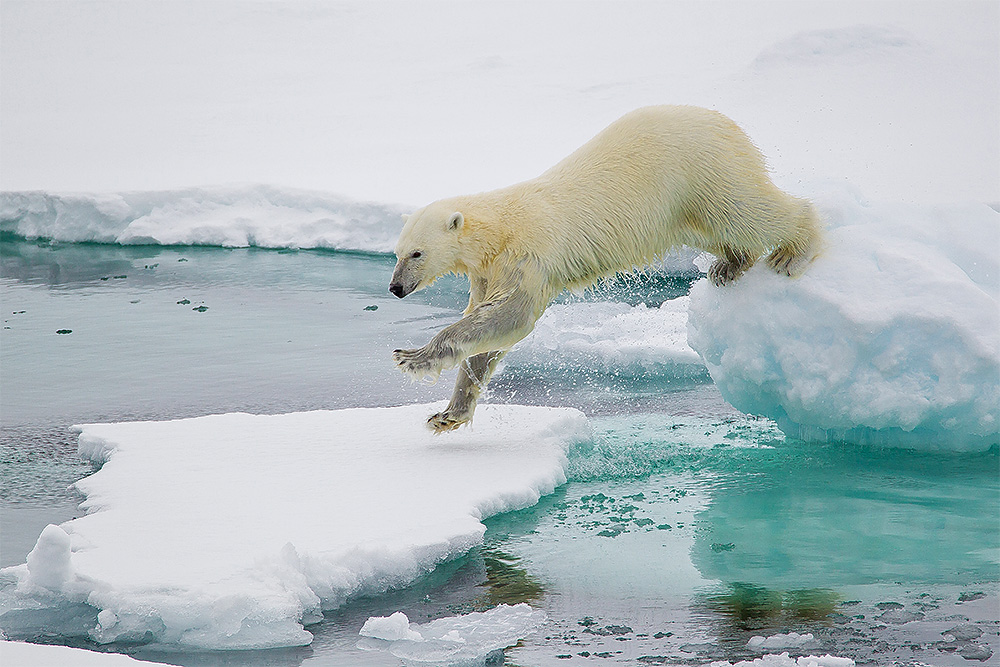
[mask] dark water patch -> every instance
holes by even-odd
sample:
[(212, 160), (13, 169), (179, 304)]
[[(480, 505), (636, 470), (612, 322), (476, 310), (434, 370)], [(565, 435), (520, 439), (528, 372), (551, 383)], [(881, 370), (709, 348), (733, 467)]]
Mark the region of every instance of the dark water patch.
[(77, 436), (67, 428), (38, 426), (5, 426), (0, 429), (0, 501), (11, 504), (44, 506), (51, 503), (79, 502), (83, 497), (70, 487), (73, 483), (95, 470), (93, 464), (83, 461), (77, 454)]
[(959, 595), (958, 600), (960, 603), (965, 602), (970, 602), (982, 599), (987, 596), (984, 592), (980, 591), (976, 591), (974, 592), (964, 592)]
[(77, 454), (77, 438), (68, 428), (32, 426), (8, 427), (0, 428), (0, 556), (0, 567), (22, 564), (44, 527), (50, 523), (58, 524), (82, 515), (79, 505), (84, 497), (71, 485), (96, 469), (94, 465), (81, 459)]

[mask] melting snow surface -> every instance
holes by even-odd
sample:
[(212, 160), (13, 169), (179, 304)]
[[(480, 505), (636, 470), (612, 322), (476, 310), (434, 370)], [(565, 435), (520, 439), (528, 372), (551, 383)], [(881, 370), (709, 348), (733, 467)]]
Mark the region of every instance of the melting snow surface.
[(921, 207), (901, 205), (867, 205), (843, 192), (816, 198), (828, 226), (827, 247), (798, 280), (778, 276), (761, 262), (733, 284), (718, 289), (704, 280), (692, 288), (689, 315), (689, 343), (700, 354), (724, 397), (740, 411), (772, 417), (787, 434), (810, 439), (833, 439), (937, 449), (985, 449), (1000, 439), (1000, 213), (984, 205)]
[[(436, 437), (423, 426), (427, 415), (442, 405), (412, 405), (404, 407), (323, 411), (267, 416), (234, 413), (173, 421), (80, 425), (80, 453), (104, 466), (78, 483), (88, 515), (44, 530), (25, 564), (1, 572), (19, 582), (0, 602), (0, 613), (62, 608), (83, 602), (99, 611), (89, 636), (101, 643), (153, 637), (160, 642), (207, 648), (257, 648), (308, 644), (312, 638), (304, 626), (351, 597), (405, 586), (443, 561), (461, 555), (482, 540), (484, 517), (532, 505), (565, 481), (566, 449), (591, 436), (587, 419), (575, 409), (482, 405), (471, 428)], [(16, 627), (16, 613), (7, 616), (7, 627)]]

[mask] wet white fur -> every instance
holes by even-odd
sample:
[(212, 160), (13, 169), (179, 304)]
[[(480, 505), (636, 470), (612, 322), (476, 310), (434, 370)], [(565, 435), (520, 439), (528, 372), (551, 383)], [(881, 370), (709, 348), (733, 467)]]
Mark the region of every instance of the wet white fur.
[[(586, 287), (605, 277), (649, 264), (677, 245), (688, 245), (720, 256), (711, 277), (720, 284), (736, 278), (769, 249), (771, 267), (790, 276), (803, 269), (820, 247), (820, 230), (813, 208), (807, 201), (787, 195), (771, 182), (761, 153), (735, 123), (718, 112), (687, 106), (659, 106), (639, 109), (624, 116), (539, 177), (498, 190), (437, 201), (409, 216), (395, 249), (399, 260), (393, 276), (419, 290), (449, 271), (469, 275), (471, 290), (467, 319), (483, 303), (498, 305), (516, 294), (522, 313), (498, 312), (498, 318), (480, 317), (474, 329), (428, 343), (418, 367), (396, 358), (404, 372), (434, 375), (471, 355), (509, 348), (528, 333), (551, 299), (563, 289)], [(429, 374), (419, 366), (430, 364)]]

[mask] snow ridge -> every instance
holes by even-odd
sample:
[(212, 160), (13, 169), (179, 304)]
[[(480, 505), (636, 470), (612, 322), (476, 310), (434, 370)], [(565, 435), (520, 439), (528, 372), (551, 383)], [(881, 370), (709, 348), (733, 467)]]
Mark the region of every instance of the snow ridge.
[(41, 191), (0, 192), (0, 231), (31, 240), (38, 239), (66, 242), (87, 242), (130, 245), (196, 245), (230, 247), (293, 248), (319, 248), (380, 253), (391, 252), (402, 225), (401, 215), (410, 209), (399, 205), (357, 201), (327, 193), (259, 185), (98, 194), (94, 193), (53, 193)]

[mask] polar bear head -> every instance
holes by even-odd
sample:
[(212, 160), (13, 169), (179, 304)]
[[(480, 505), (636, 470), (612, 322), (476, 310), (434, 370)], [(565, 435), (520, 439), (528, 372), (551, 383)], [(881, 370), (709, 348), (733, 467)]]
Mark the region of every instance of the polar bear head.
[(464, 215), (447, 202), (441, 201), (430, 205), (409, 216), (404, 216), (405, 223), (395, 248), (397, 261), (388, 290), (394, 295), (402, 298), (431, 284), (439, 277), (447, 273), (461, 270), (461, 238), (465, 220)]

